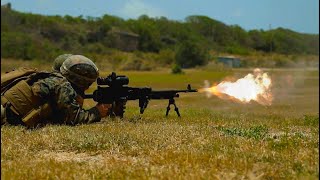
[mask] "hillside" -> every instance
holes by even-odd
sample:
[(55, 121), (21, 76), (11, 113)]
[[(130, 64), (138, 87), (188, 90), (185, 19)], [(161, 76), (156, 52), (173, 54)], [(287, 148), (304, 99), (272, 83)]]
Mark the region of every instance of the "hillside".
[(246, 31), (239, 26), (235, 25), (227, 25), (217, 20), (212, 19), (208, 17), (195, 15), (186, 17), (185, 22), (170, 20), (164, 17), (158, 18), (151, 18), (145, 15), (140, 16), (137, 20), (130, 19), (125, 20), (118, 17), (107, 15), (107, 14), (102, 17), (95, 17), (47, 16), (29, 13), (24, 13), (13, 10), (11, 7), (1, 6), (1, 57), (30, 60), (35, 59), (48, 60), (60, 54), (65, 52), (77, 54), (77, 53), (93, 55), (109, 55), (113, 48), (123, 51), (135, 51), (159, 53), (161, 51), (167, 50), (175, 52), (180, 45), (186, 42), (192, 42), (197, 44), (204, 49), (222, 53), (247, 55), (253, 52), (273, 53), (303, 55), (319, 55), (319, 34), (304, 34), (281, 28), (275, 29), (269, 31), (257, 30)]

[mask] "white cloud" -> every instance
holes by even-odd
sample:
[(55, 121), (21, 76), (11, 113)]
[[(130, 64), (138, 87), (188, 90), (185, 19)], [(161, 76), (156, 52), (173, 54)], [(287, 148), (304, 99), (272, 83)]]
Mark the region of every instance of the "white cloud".
[(156, 17), (165, 16), (165, 13), (160, 9), (152, 6), (140, 0), (128, 0), (120, 10), (119, 13), (125, 17), (130, 18), (136, 18), (144, 14), (148, 15), (150, 17)]

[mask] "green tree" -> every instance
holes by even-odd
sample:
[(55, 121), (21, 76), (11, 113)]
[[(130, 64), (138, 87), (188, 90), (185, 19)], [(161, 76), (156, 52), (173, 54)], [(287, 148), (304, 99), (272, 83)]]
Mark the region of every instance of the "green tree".
[(184, 41), (179, 47), (177, 51), (176, 58), (176, 63), (182, 67), (183, 68), (189, 68), (194, 67), (199, 65), (203, 65), (207, 64), (208, 60), (209, 54), (207, 49), (203, 48), (197, 43), (190, 41)]
[(128, 21), (128, 24), (131, 30), (135, 33), (139, 34), (139, 38), (138, 49), (142, 51), (159, 52), (160, 48), (161, 50), (160, 34), (158, 30), (155, 25), (155, 22), (150, 18), (146, 15), (143, 15), (139, 17), (137, 21), (131, 20)]

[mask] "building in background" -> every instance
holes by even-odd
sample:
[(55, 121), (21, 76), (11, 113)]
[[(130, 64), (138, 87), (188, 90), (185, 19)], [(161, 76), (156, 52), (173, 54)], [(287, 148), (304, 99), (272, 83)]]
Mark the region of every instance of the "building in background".
[(239, 68), (241, 63), (240, 59), (232, 56), (222, 56), (224, 57), (219, 57), (217, 58), (218, 62), (223, 63), (225, 66), (233, 68)]
[(116, 28), (112, 28), (108, 33), (109, 37), (109, 39), (112, 43), (112, 45), (111, 46), (120, 50), (130, 52), (130, 51), (134, 51), (138, 49), (139, 37), (139, 35), (131, 32), (121, 30)]

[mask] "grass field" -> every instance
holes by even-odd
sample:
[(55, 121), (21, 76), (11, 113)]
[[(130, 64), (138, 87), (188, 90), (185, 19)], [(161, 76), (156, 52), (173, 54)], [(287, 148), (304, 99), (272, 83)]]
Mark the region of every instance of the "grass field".
[[(50, 125), (36, 130), (28, 130), (22, 127), (5, 126), (1, 128), (1, 179), (8, 179), (319, 179), (319, 71), (284, 69), (266, 71), (271, 75), (273, 82), (274, 103), (270, 106), (262, 106), (257, 103), (243, 104), (214, 97), (208, 98), (203, 94), (197, 93), (180, 95), (176, 102), (180, 110), (182, 117), (178, 119), (174, 111), (170, 112), (169, 117), (164, 117), (167, 101), (152, 100), (144, 114), (140, 116), (137, 102), (129, 102), (124, 120), (104, 118), (100, 123), (72, 127), (63, 125), (59, 126)], [(118, 72), (130, 77), (130, 86), (150, 86), (155, 89), (186, 88), (187, 83), (191, 83), (194, 88), (201, 88), (205, 79), (213, 83), (221, 81), (225, 77), (239, 78), (252, 71), (247, 69), (218, 72), (195, 70), (188, 70), (184, 75), (172, 75), (167, 71), (145, 72)], [(89, 107), (95, 104), (92, 100), (85, 100), (85, 107)], [(92, 87), (88, 92), (92, 92), (96, 87)], [(109, 71), (101, 74), (106, 76)]]

